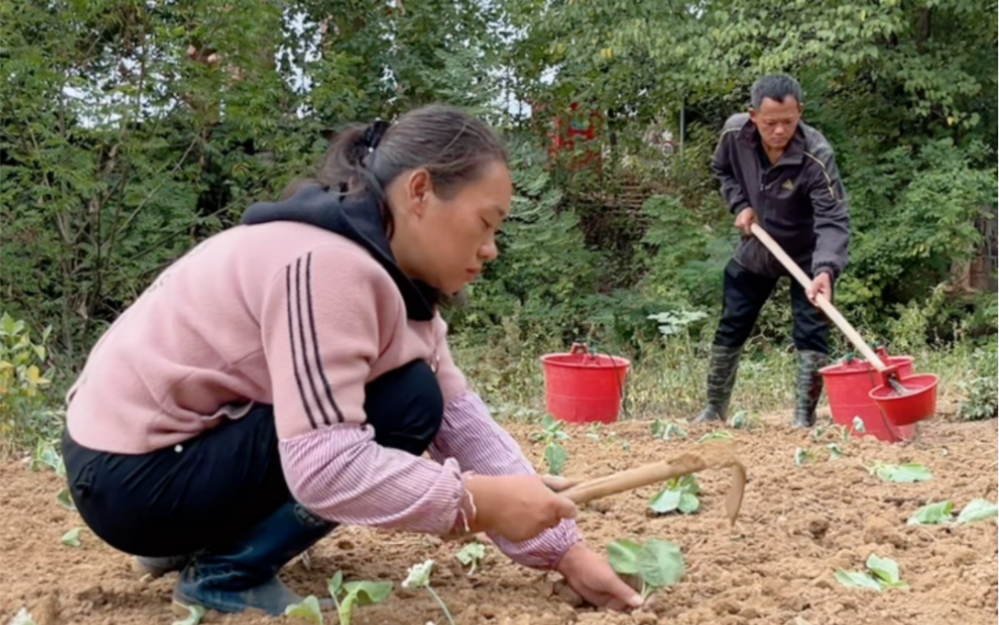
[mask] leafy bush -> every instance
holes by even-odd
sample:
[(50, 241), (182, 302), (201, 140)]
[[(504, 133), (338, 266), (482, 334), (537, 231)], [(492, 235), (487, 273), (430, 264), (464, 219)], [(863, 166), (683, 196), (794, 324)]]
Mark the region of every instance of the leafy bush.
[(991, 341), (986, 348), (976, 350), (973, 356), (975, 364), (973, 378), (957, 382), (959, 389), (965, 396), (958, 408), (958, 417), (963, 420), (974, 421), (996, 418), (999, 413), (999, 379), (996, 374), (997, 358), (997, 345), (995, 341)]
[(48, 353), (45, 344), (51, 332), (51, 327), (47, 327), (38, 339), (33, 338), (31, 331), (23, 320), (15, 319), (5, 312), (0, 317), (0, 439), (6, 445), (29, 447), (41, 440), (48, 440), (54, 437), (60, 421), (52, 412), (47, 410), (47, 397), (42, 391), (51, 384), (52, 371), (46, 367)]

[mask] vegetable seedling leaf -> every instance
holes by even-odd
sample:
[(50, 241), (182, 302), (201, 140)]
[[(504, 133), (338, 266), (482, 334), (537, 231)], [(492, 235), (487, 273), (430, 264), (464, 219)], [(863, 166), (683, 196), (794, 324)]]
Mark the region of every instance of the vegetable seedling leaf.
[(546, 446), (544, 452), (544, 458), (550, 474), (555, 475), (560, 475), (564, 469), (568, 458), (567, 451), (555, 442), (549, 442)]
[(81, 528), (77, 527), (66, 532), (61, 538), (61, 543), (67, 546), (77, 548), (81, 547), (81, 544), (79, 540), (79, 536)]
[(731, 417), (729, 422), (731, 427), (738, 429), (748, 429), (750, 422), (748, 414), (745, 410), (740, 410)]
[(795, 449), (794, 461), (796, 465), (800, 466), (804, 464), (812, 459), (812, 451), (800, 448)]
[(327, 582), (328, 593), (335, 599), (339, 596), (343, 583), (343, 572), (339, 569)]
[(485, 547), (482, 543), (473, 542), (465, 545), (456, 555), (456, 559), (465, 566), (471, 566), (468, 575), (473, 574), (476, 568), (485, 556)]
[(695, 495), (685, 492), (681, 494), (678, 509), (681, 513), (688, 514), (696, 512), (699, 508), (699, 500)]
[(637, 560), (638, 571), (645, 583), (653, 587), (661, 587), (673, 584), (682, 578), (685, 570), (684, 560), (679, 547), (670, 541), (658, 540), (653, 539), (646, 542), (639, 552)]
[(318, 598), (313, 595), (308, 595), (301, 602), (287, 606), (284, 613), (285, 615), (305, 620), (316, 625), (324, 625), (324, 618), (320, 610)]
[(859, 434), (864, 434), (866, 430), (863, 420), (859, 416), (855, 416), (852, 420), (852, 427), (853, 431)]
[[(188, 616), (181, 620), (174, 621), (171, 625), (198, 625), (205, 614), (205, 609), (199, 605), (188, 605), (190, 606), (185, 606), (188, 611)], [(322, 621), (318, 621), (319, 625), (323, 625)]]
[(999, 516), (999, 507), (995, 504), (985, 499), (975, 499), (968, 503), (960, 512), (957, 519), (957, 523), (971, 523)]
[(839, 445), (835, 443), (828, 443), (827, 447), (830, 453), (830, 459), (838, 459), (843, 457), (843, 452)]
[(889, 558), (882, 558), (873, 553), (866, 560), (866, 565), (877, 578), (886, 584), (894, 585), (900, 582), (898, 565), (895, 561)]
[(392, 582), (382, 581), (353, 581), (344, 583), (344, 590), (349, 595), (354, 593), (357, 597), (357, 604), (360, 606), (366, 606), (380, 603), (387, 599), (391, 593), (393, 586)]
[(723, 430), (718, 430), (720, 431), (711, 432), (702, 436), (702, 437), (697, 440), (698, 445), (699, 444), (715, 440), (730, 440), (734, 438), (730, 432)]
[(856, 571), (847, 571), (840, 569), (834, 573), (835, 579), (842, 585), (849, 588), (855, 588), (866, 589), (880, 592), (882, 588), (878, 582), (865, 573)]
[(943, 501), (926, 505), (918, 509), (907, 521), (907, 525), (935, 525), (950, 521), (952, 517), (953, 505), (951, 501)]
[(69, 496), (69, 489), (63, 487), (56, 496), (56, 501), (58, 501), (59, 505), (68, 510), (76, 510), (76, 505), (73, 501), (73, 498)]
[(929, 481), (932, 477), (931, 472), (923, 465), (916, 463), (898, 465), (874, 465), (873, 470), (874, 474), (884, 481), (898, 483), (911, 483)]
[(421, 563), (417, 564), (410, 567), (406, 578), (402, 583), (402, 588), (421, 588), (429, 585), (430, 576), (434, 563), (434, 559), (428, 559)]
[(633, 541), (625, 539), (620, 539), (611, 542), (607, 546), (608, 561), (613, 569), (620, 575), (635, 575), (639, 573), (638, 564), (638, 555), (642, 548), (641, 545)]
[(343, 599), (338, 605), (338, 614), (341, 625), (350, 625), (354, 606), (361, 606), (372, 605), (384, 601), (392, 591), (392, 582), (356, 581), (344, 583), (343, 588), (345, 594)]
[(677, 510), (680, 505), (683, 493), (678, 490), (672, 490), (667, 487), (662, 490), (650, 500), (648, 505), (649, 509), (658, 514), (665, 514)]

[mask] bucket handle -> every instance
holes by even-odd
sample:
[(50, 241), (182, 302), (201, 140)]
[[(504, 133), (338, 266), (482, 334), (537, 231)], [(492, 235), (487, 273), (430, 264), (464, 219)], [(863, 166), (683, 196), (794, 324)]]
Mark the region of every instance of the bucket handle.
[[(626, 404), (626, 395), (627, 389), (626, 385), (622, 384), (621, 378), (615, 369), (615, 378), (617, 382), (621, 407), (626, 419), (630, 414)], [(576, 355), (581, 354), (588, 356), (594, 356), (590, 353), (588, 340), (575, 340), (570, 349), (570, 354)], [(613, 357), (608, 352), (607, 356), (614, 363)], [(597, 349), (597, 355), (601, 351)]]

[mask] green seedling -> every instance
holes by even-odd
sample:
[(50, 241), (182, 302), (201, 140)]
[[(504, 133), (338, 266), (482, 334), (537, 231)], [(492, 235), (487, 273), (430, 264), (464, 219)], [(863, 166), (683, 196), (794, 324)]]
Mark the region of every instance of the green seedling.
[(699, 507), (699, 500), (697, 496), (699, 488), (696, 478), (692, 475), (685, 475), (667, 481), (663, 489), (649, 500), (648, 508), (657, 514), (665, 514), (676, 511), (686, 514), (690, 514), (697, 511)]
[(918, 509), (907, 521), (907, 525), (938, 525), (950, 523), (957, 524), (967, 524), (999, 516), (999, 507), (986, 499), (976, 499), (969, 502), (955, 520), (953, 516), (954, 506), (951, 501), (943, 501), (929, 504)]
[(529, 437), (532, 442), (547, 442), (559, 440), (567, 440), (571, 437), (564, 430), (564, 422), (555, 419), (550, 415), (545, 415), (541, 420), (542, 431), (533, 433)]
[(833, 460), (841, 458), (845, 455), (839, 445), (835, 443), (828, 443), (825, 447), (829, 450), (830, 458)]
[(599, 441), (601, 437), (602, 427), (603, 424), (600, 422), (591, 422), (587, 429), (586, 437), (590, 439), (590, 440)]
[(931, 472), (923, 465), (916, 463), (908, 463), (910, 464), (895, 465), (877, 464), (869, 469), (870, 473), (884, 481), (896, 483), (910, 483), (928, 481), (932, 478)]
[[(66, 475), (65, 462), (52, 443), (39, 441), (33, 454), (30, 466), (31, 471), (36, 471), (41, 467), (46, 467), (54, 471), (59, 477), (64, 478)], [(72, 511), (76, 510), (75, 505), (71, 497), (67, 488), (63, 486), (57, 494), (56, 498), (58, 503), (68, 510)]]
[(810, 461), (814, 460), (814, 453), (810, 450), (804, 449), (799, 447), (795, 449), (794, 457), (794, 461), (796, 465), (800, 466)]
[(669, 440), (673, 438), (683, 438), (687, 437), (687, 432), (679, 425), (675, 423), (656, 418), (650, 426), (652, 436), (657, 439)]
[(477, 567), (479, 567), (485, 556), (485, 545), (476, 542), (472, 542), (465, 545), (462, 549), (458, 551), (455, 557), (459, 562), (465, 566), (470, 566), (470, 570), (468, 571), (468, 575), (473, 575)]
[(184, 618), (173, 622), (172, 625), (198, 625), (205, 614), (205, 609), (199, 605), (192, 605), (188, 606), (185, 606), (189, 614)]
[[(392, 582), (354, 581), (344, 583), (342, 571), (337, 571), (327, 582), (327, 589), (337, 609), (340, 625), (350, 625), (355, 607), (360, 607), (382, 603), (392, 592)], [(287, 607), (284, 614), (305, 620), (317, 625), (324, 625), (324, 619), (318, 598), (313, 595), (309, 595), (300, 602)]]
[(65, 477), (66, 473), (64, 461), (53, 444), (49, 442), (39, 441), (35, 449), (30, 467), (31, 471), (35, 472), (42, 466), (47, 467), (54, 471), (60, 477)]
[(67, 531), (62, 537), (60, 542), (64, 545), (75, 548), (80, 548), (81, 544), (79, 540), (79, 536), (81, 529), (77, 527)]
[(696, 441), (699, 444), (716, 440), (730, 440), (734, 438), (730, 432), (723, 430), (718, 430), (704, 435)]
[(456, 625), (447, 606), (430, 584), (430, 576), (434, 562), (431, 558), (422, 563), (410, 567), (408, 574), (402, 585), (404, 588), (411, 589), (425, 588), (434, 600), (438, 603), (450, 625)]
[(313, 595), (309, 595), (300, 602), (290, 605), (284, 610), (284, 615), (289, 616), (307, 621), (316, 625), (325, 625), (325, 621), (320, 608), (319, 600)]
[(975, 499), (968, 503), (965, 507), (959, 514), (956, 522), (960, 524), (967, 524), (999, 516), (999, 508), (996, 504), (984, 499)]
[(949, 501), (943, 501), (926, 505), (917, 510), (907, 521), (907, 525), (936, 525), (945, 523), (952, 520), (953, 504)]
[(564, 469), (568, 458), (568, 454), (558, 441), (570, 439), (569, 434), (564, 431), (564, 423), (555, 419), (550, 415), (546, 415), (542, 420), (542, 432), (532, 433), (529, 439), (533, 442), (545, 442), (543, 457), (550, 474), (555, 475), (560, 475)]
[(548, 471), (551, 475), (558, 476), (562, 474), (568, 459), (568, 454), (566, 450), (556, 442), (553, 441), (546, 444), (543, 455)]
[(898, 564), (890, 558), (882, 558), (872, 553), (866, 561), (866, 566), (870, 573), (858, 571), (847, 571), (840, 569), (835, 572), (835, 579), (842, 585), (849, 588), (861, 588), (879, 592), (885, 589), (900, 588), (909, 588), (908, 583), (900, 580)]
[(73, 501), (67, 488), (63, 487), (57, 494), (56, 499), (59, 504), (69, 511), (76, 511), (75, 503)]
[(758, 424), (758, 419), (744, 410), (738, 410), (729, 420), (729, 426), (735, 429), (744, 430), (753, 430)]
[(382, 603), (392, 592), (392, 582), (354, 581), (344, 583), (342, 571), (338, 571), (327, 581), (327, 587), (330, 595), (336, 605), (341, 625), (350, 625), (354, 606), (360, 607)]
[(638, 576), (642, 583), (642, 597), (647, 598), (656, 591), (664, 587), (674, 584), (684, 576), (685, 566), (681, 550), (673, 542), (654, 539), (648, 540), (644, 545), (627, 539), (620, 539), (607, 544), (608, 560), (614, 570), (621, 576)]

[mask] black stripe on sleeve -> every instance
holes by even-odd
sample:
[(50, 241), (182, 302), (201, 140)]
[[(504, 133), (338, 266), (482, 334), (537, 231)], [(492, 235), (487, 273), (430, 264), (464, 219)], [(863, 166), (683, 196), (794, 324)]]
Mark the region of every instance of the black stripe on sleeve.
[(312, 341), (314, 349), (316, 367), (325, 391), (326, 396), (336, 415), (339, 422), (344, 423), (344, 417), (333, 396), (332, 390), (323, 367), (319, 349), (311, 291), (311, 252), (308, 256), (306, 266), (306, 294), (310, 327), (312, 332)]
[[(317, 407), (322, 417), (324, 424), (331, 425), (331, 420), (324, 406), (311, 369), (309, 357), (309, 351), (306, 343), (307, 337), (304, 322), (305, 322), (302, 303), (303, 295), (301, 282), (302, 274), (302, 260), (300, 257), (296, 262), (296, 277), (295, 282), (297, 317), (302, 354), (302, 358), (305, 370), (305, 375)], [(311, 303), (311, 294), (309, 290), (308, 279), (304, 296)], [(309, 333), (315, 346), (315, 328), (310, 326)], [(311, 262), (311, 253), (307, 255), (307, 262)], [(319, 352), (316, 345), (314, 351)]]
[(305, 412), (312, 428), (316, 429), (317, 425), (308, 402), (298, 366), (298, 362), (295, 345), (295, 336), (292, 309), (292, 290), (291, 267), (290, 265), (286, 267), (286, 296), (288, 327), (288, 332), (291, 350), (292, 366), (297, 386), (303, 406)]

